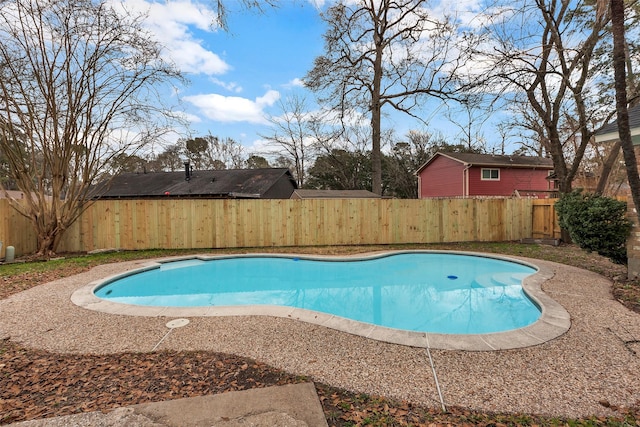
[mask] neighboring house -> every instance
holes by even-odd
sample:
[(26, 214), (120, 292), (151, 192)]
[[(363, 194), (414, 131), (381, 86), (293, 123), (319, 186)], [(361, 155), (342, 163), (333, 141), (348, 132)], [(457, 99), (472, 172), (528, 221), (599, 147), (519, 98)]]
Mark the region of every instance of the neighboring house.
[[(640, 158), (638, 152), (640, 144), (640, 104), (628, 109), (629, 123), (632, 140), (636, 153), (636, 159)], [(618, 125), (617, 120), (606, 125), (595, 133), (595, 143), (600, 145), (611, 144), (619, 141)], [(620, 196), (630, 196), (631, 192), (627, 180), (623, 162), (622, 168), (623, 170), (623, 177), (616, 178), (609, 177), (609, 185), (614, 187), (610, 193)], [(574, 187), (579, 187), (578, 186), (574, 184)]]
[[(603, 127), (595, 133), (595, 142), (599, 144), (616, 141), (619, 139), (617, 120)], [(628, 109), (629, 123), (632, 139), (634, 145), (640, 145), (640, 104)]]
[[(627, 242), (627, 253), (628, 261), (627, 272), (627, 277), (634, 280), (640, 277), (640, 255), (638, 248), (640, 245), (640, 236), (634, 231), (630, 236)], [(629, 124), (636, 160), (640, 160), (640, 154), (639, 150), (640, 142), (640, 104), (636, 106), (628, 109)], [(605, 126), (595, 133), (595, 143), (600, 144), (615, 142), (619, 140), (619, 134), (617, 120)], [(628, 197), (628, 203), (629, 213), (637, 211), (638, 207), (634, 205), (632, 197)], [(636, 215), (634, 214), (628, 216), (633, 220), (635, 229), (637, 226)], [(630, 187), (627, 187), (626, 193), (631, 195)], [(630, 185), (626, 181), (625, 185)]]
[(270, 199), (289, 199), (297, 186), (294, 178), (289, 170), (285, 168), (266, 168), (264, 169), (243, 169), (170, 172), (136, 173), (126, 173), (115, 176), (109, 181), (96, 187), (94, 198), (104, 199), (177, 198)]
[[(21, 191), (17, 190), (4, 190), (4, 191), (0, 189), (0, 199), (8, 198), (18, 200), (25, 199), (25, 193)], [(52, 196), (46, 195), (44, 196), (46, 200), (51, 200)], [(32, 193), (35, 199), (37, 197), (36, 193)]]
[(553, 182), (548, 178), (553, 169), (552, 160), (543, 157), (498, 155), (467, 153), (438, 152), (417, 171), (418, 179), (418, 190), (419, 198), (440, 197), (504, 196), (510, 196), (516, 194), (524, 196), (539, 196), (546, 197), (552, 192)]
[(359, 198), (380, 198), (381, 196), (366, 190), (325, 190), (303, 189), (295, 189), (291, 196), (291, 199), (314, 199)]

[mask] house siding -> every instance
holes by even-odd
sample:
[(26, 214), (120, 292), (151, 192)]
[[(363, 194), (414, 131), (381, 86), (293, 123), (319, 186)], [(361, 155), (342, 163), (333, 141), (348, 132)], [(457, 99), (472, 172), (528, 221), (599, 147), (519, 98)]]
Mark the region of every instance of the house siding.
[[(469, 169), (469, 196), (511, 196), (516, 189), (521, 193), (529, 191), (543, 191), (549, 189), (549, 181), (546, 179), (548, 175), (548, 169), (540, 169), (492, 167), (485, 167), (475, 166)], [(500, 169), (500, 180), (481, 180), (481, 170), (485, 168), (496, 169)]]
[(443, 156), (441, 156), (434, 159), (429, 165), (421, 171), (419, 176), (420, 182), (420, 198), (462, 196), (464, 195), (464, 164), (450, 159)]

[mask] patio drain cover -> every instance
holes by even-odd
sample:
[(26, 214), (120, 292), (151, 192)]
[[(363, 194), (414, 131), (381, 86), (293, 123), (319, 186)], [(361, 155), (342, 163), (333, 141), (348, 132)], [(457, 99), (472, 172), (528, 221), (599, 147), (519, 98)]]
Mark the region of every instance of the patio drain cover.
[(185, 326), (190, 322), (189, 320), (184, 318), (179, 318), (181, 319), (176, 319), (169, 321), (166, 325), (166, 327), (171, 329), (178, 328)]

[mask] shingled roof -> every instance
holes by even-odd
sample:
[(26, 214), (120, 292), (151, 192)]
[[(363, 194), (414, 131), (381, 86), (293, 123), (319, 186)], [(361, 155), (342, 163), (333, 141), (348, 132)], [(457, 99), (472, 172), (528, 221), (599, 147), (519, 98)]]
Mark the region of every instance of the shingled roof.
[(328, 190), (306, 189), (295, 189), (291, 197), (293, 199), (320, 199), (353, 198), (381, 198), (381, 196), (366, 190)]
[(109, 181), (98, 185), (96, 189), (94, 198), (108, 199), (119, 198), (145, 198), (166, 197), (189, 198), (288, 198), (297, 186), (291, 172), (285, 168), (266, 168), (262, 169), (243, 169), (192, 171), (187, 181), (185, 172), (124, 173), (114, 177)]
[[(596, 143), (601, 143), (619, 140), (617, 120), (606, 125), (595, 133), (595, 137)], [(640, 104), (628, 109), (629, 123), (634, 144), (640, 143)]]
[(526, 168), (536, 168), (553, 169), (553, 160), (544, 157), (512, 155), (497, 155), (489, 154), (467, 153), (445, 152), (438, 152), (428, 160), (424, 165), (419, 168), (418, 173), (439, 156), (443, 156), (467, 165), (478, 166), (501, 167)]

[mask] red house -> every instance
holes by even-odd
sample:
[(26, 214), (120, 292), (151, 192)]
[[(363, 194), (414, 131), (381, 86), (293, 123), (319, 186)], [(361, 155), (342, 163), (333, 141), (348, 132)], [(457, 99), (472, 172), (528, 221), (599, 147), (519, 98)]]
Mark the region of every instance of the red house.
[(418, 179), (418, 190), (419, 198), (442, 197), (501, 196), (521, 195), (547, 197), (553, 185), (552, 181), (548, 178), (553, 169), (552, 160), (543, 157), (465, 153), (438, 152), (417, 171)]

